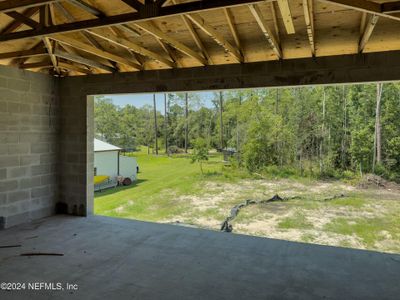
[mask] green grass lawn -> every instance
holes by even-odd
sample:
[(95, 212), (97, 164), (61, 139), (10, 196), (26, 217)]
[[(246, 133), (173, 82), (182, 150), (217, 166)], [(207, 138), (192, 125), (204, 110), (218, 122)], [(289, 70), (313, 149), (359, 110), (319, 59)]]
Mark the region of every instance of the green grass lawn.
[(126, 187), (119, 187), (95, 194), (95, 213), (103, 215), (119, 217), (132, 218), (140, 220), (157, 221), (182, 213), (187, 207), (183, 202), (176, 206), (174, 202), (174, 197), (184, 194), (200, 193), (199, 182), (210, 179), (219, 180), (229, 180), (229, 176), (224, 176), (222, 171), (224, 166), (221, 155), (217, 154), (211, 155), (209, 161), (203, 164), (204, 174), (201, 174), (198, 163), (191, 163), (191, 158), (187, 155), (178, 155), (170, 157), (163, 155), (148, 155), (144, 148), (142, 151), (134, 153), (140, 168), (138, 179), (133, 185)]
[[(253, 177), (248, 174), (222, 162), (221, 154), (212, 154), (209, 161), (203, 165), (204, 174), (201, 174), (198, 163), (192, 163), (189, 155), (177, 155), (170, 157), (163, 155), (156, 156), (143, 151), (133, 153), (140, 167), (138, 179), (133, 185), (126, 187), (119, 187), (95, 194), (95, 213), (108, 216), (119, 217), (158, 222), (179, 222), (209, 229), (218, 230), (233, 206), (247, 199), (259, 200), (269, 198), (276, 194), (283, 196), (301, 196), (300, 199), (284, 202), (274, 202), (267, 205), (254, 205), (241, 210), (237, 218), (233, 221), (234, 233), (238, 233), (313, 243), (400, 253), (400, 198), (398, 190), (373, 189), (363, 190), (342, 181), (322, 181), (304, 178)], [(341, 193), (347, 194), (345, 198), (340, 198), (329, 201), (320, 200)]]

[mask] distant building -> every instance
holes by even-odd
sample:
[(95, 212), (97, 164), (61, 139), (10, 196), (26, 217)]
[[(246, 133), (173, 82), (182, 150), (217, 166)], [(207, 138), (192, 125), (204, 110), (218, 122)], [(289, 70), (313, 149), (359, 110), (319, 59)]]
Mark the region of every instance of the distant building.
[(114, 181), (119, 175), (125, 178), (129, 178), (133, 181), (136, 180), (138, 166), (135, 158), (121, 155), (120, 153), (123, 149), (97, 139), (94, 139), (94, 175), (97, 176), (103, 175), (108, 176)]

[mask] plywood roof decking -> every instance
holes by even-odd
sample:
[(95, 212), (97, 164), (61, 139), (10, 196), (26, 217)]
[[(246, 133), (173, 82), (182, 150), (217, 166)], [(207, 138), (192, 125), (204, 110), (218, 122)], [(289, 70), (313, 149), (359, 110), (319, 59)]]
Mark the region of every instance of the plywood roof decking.
[[(143, 11), (137, 12), (133, 7), (143, 7), (144, 0), (98, 0), (20, 1), (2, 0), (0, 4), (0, 63), (52, 74), (59, 76), (68, 76), (91, 74), (200, 66), (208, 64), (225, 64), (309, 57), (314, 56), (324, 56), (395, 50), (400, 50), (400, 2), (353, 0), (280, 0), (271, 5), (272, 1), (228, 0), (158, 0), (148, 9), (149, 0)], [(135, 17), (133, 22), (114, 22), (112, 26), (104, 26), (64, 32), (52, 31), (57, 25), (88, 20), (109, 20), (112, 15), (114, 19), (127, 15)], [(31, 57), (19, 51), (35, 48), (45, 49), (43, 54), (32, 51)], [(189, 10), (181, 9), (181, 3), (196, 3)], [(210, 4), (218, 8), (205, 10)], [(159, 17), (159, 15), (172, 14), (168, 16)]]

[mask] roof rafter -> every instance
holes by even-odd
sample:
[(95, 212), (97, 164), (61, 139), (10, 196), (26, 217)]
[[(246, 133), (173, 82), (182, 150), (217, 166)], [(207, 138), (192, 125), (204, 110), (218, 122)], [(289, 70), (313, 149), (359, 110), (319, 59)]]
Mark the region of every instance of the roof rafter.
[(272, 16), (273, 19), (275, 32), (275, 36), (277, 40), (278, 44), (280, 44), (280, 33), (278, 21), (276, 13), (275, 4), (275, 2), (272, 2), (270, 3)]
[(198, 53), (180, 42), (169, 36), (151, 24), (147, 23), (137, 23), (135, 25), (145, 31), (170, 45), (176, 49), (200, 62), (201, 64), (206, 65), (207, 61)]
[(64, 61), (60, 62), (59, 63), (59, 67), (62, 68), (69, 70), (69, 71), (73, 71), (78, 72), (83, 74), (87, 74), (88, 75), (93, 73), (88, 69), (81, 67), (71, 63), (63, 62)]
[(28, 69), (45, 68), (52, 68), (53, 66), (53, 64), (49, 61), (44, 61), (40, 62), (30, 63), (26, 63), (19, 65), (20, 70), (21, 69)]
[(42, 5), (58, 1), (60, 0), (21, 0), (17, 1), (13, 0), (7, 0), (5, 1), (0, 2), (0, 12), (7, 12), (16, 10), (16, 9), (33, 7)]
[(287, 0), (277, 0), (278, 6), (281, 13), (286, 30), (288, 34), (294, 34), (295, 32), (292, 15), (290, 10), (289, 1)]
[(0, 53), (0, 60), (3, 59), (17, 58), (30, 57), (46, 55), (48, 54), (45, 48), (43, 47), (36, 47), (36, 46), (31, 49), (27, 50), (16, 51), (10, 52)]
[(307, 31), (307, 33), (311, 49), (311, 52), (314, 57), (315, 55), (315, 38), (314, 21), (313, 4), (313, 0), (303, 0), (303, 4), (304, 14)]
[(343, 7), (353, 9), (359, 11), (377, 15), (379, 16), (388, 18), (400, 21), (400, 16), (390, 14), (396, 12), (396, 5), (400, 6), (400, 2), (393, 2), (389, 8), (388, 4), (390, 3), (385, 3), (386, 5), (373, 2), (366, 0), (356, 0), (358, 1), (350, 0), (320, 0), (320, 1), (328, 3), (337, 5)]
[(364, 31), (360, 39), (359, 43), (358, 50), (360, 53), (363, 52), (364, 49), (369, 40), (376, 25), (380, 17), (374, 14), (375, 15), (370, 15), (364, 29)]
[(15, 11), (11, 11), (9, 12), (5, 12), (7, 13), (5, 14), (14, 19), (18, 22), (22, 23), (29, 26), (30, 27), (35, 29), (39, 27), (40, 25), (40, 24), (29, 17), (26, 16), (26, 15), (19, 13)]
[(141, 66), (134, 62), (130, 60), (120, 56), (111, 53), (94, 47), (69, 37), (65, 36), (58, 35), (56, 36), (51, 36), (51, 39), (53, 39), (61, 43), (68, 44), (68, 45), (78, 49), (95, 55), (109, 60), (123, 64), (129, 66), (138, 70), (141, 70)]
[(279, 44), (273, 34), (262, 15), (261, 11), (257, 5), (249, 5), (249, 8), (252, 14), (256, 20), (260, 28), (267, 40), (269, 44), (272, 48), (275, 53), (278, 57), (278, 58), (282, 58), (282, 52)]
[[(24, 23), (20, 21), (16, 20), (14, 20), (6, 27), (0, 32), (0, 34), (4, 34), (12, 32), (16, 30), (21, 27)], [(32, 7), (27, 9), (21, 14), (28, 18), (30, 18), (37, 14), (39, 11), (39, 7)]]
[[(186, 15), (181, 15), (181, 18), (189, 32), (196, 44), (198, 48), (206, 59), (207, 59), (208, 63), (209, 64), (213, 64), (211, 57), (208, 51), (204, 45), (190, 20)], [(177, 4), (177, 0), (170, 0), (173, 4)], [(167, 0), (166, 3), (168, 2)]]
[(100, 27), (104, 27), (132, 22), (136, 22), (155, 19), (170, 16), (192, 13), (226, 7), (232, 7), (247, 4), (261, 2), (266, 2), (259, 0), (198, 0), (196, 1), (183, 3), (174, 5), (159, 7), (156, 11), (143, 9), (140, 13), (137, 12), (127, 13), (100, 18), (80, 21), (70, 23), (51, 26), (29, 30), (27, 30), (0, 35), (0, 41), (5, 41), (44, 36), (48, 35), (71, 32)]
[(119, 46), (127, 49), (139, 54), (160, 62), (172, 68), (176, 65), (171, 61), (154, 52), (149, 50), (121, 37), (114, 36), (105, 32), (100, 32), (92, 30), (93, 31), (90, 31), (91, 34), (107, 41), (115, 44)]
[(236, 26), (235, 27), (233, 16), (231, 10), (228, 8), (224, 8), (224, 13), (228, 22), (228, 24), (236, 45), (241, 54), (243, 55), (242, 47), (241, 44), (238, 32)]
[(230, 44), (223, 36), (223, 35), (216, 31), (213, 27), (206, 23), (204, 19), (198, 15), (196, 14), (188, 14), (187, 17), (198, 26), (207, 34), (221, 46), (228, 52), (239, 62), (243, 62), (244, 60), (242, 55), (238, 49)]
[(114, 68), (107, 66), (99, 62), (89, 59), (82, 57), (78, 55), (71, 54), (56, 48), (54, 52), (54, 55), (61, 58), (71, 61), (79, 63), (83, 65), (85, 65), (108, 72), (112, 73), (116, 70)]

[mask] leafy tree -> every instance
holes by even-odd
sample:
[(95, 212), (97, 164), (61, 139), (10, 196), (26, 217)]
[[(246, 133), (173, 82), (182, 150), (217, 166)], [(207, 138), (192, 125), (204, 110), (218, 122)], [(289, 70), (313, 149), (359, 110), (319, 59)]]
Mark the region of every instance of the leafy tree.
[(203, 170), (203, 165), (202, 167), (203, 162), (209, 160), (208, 153), (209, 150), (207, 146), (207, 142), (202, 138), (197, 138), (193, 143), (194, 147), (193, 148), (193, 152), (191, 156), (191, 163), (198, 162), (199, 164), (202, 175), (204, 173)]

